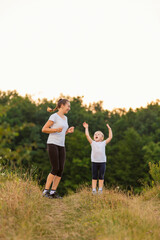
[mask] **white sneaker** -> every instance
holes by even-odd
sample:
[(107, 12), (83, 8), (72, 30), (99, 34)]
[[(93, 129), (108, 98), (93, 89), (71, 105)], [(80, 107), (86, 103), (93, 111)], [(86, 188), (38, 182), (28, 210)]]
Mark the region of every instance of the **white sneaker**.
[(104, 192), (102, 190), (98, 190), (98, 194), (102, 194)]
[(92, 194), (95, 195), (96, 195), (97, 192), (92, 190)]

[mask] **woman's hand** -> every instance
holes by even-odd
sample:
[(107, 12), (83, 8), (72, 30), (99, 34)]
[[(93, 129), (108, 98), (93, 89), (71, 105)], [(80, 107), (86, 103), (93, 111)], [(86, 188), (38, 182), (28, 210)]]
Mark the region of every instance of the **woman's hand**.
[(71, 127), (67, 130), (67, 133), (73, 133), (74, 131), (74, 127), (73, 126)]
[(58, 128), (57, 127), (56, 132), (62, 132), (62, 128)]

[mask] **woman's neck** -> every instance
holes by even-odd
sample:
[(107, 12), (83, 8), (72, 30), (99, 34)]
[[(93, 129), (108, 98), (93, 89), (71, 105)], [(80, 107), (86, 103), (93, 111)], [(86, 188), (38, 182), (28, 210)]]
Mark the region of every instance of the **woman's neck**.
[(59, 116), (64, 117), (64, 113), (62, 109), (58, 109), (60, 110), (57, 112)]

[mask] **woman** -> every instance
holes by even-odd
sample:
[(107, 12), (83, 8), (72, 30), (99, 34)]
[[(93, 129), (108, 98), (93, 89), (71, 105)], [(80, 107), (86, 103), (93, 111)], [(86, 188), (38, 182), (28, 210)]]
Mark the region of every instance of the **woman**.
[[(52, 112), (58, 110), (58, 112), (53, 114), (49, 117), (49, 119), (43, 127), (42, 130), (43, 133), (48, 133), (49, 135), (47, 142), (47, 148), (49, 155), (49, 157), (52, 167), (51, 171), (48, 176), (46, 182), (45, 189), (43, 192), (43, 196), (50, 198), (62, 198), (57, 194), (56, 190), (58, 186), (62, 176), (66, 156), (65, 143), (65, 135), (68, 133), (73, 133), (74, 131), (74, 127), (72, 127), (68, 128), (68, 122), (67, 117), (64, 115), (67, 114), (70, 109), (70, 102), (66, 99), (60, 99), (57, 104), (56, 108), (52, 110), (51, 108), (48, 108), (47, 111)], [(50, 187), (52, 183), (52, 187), (50, 191), (50, 188)]]

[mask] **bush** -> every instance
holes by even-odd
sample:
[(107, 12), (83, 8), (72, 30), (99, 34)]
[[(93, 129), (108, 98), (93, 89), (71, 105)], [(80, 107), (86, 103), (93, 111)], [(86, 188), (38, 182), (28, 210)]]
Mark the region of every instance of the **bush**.
[(149, 172), (151, 176), (153, 179), (152, 184), (154, 185), (155, 184), (159, 184), (160, 182), (160, 160), (159, 163), (153, 163), (149, 162)]

